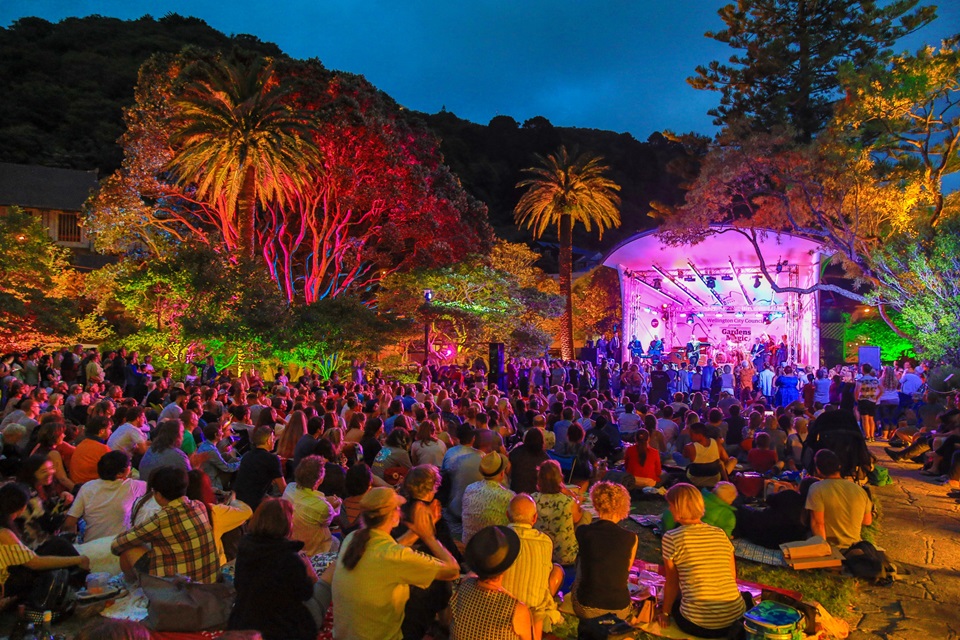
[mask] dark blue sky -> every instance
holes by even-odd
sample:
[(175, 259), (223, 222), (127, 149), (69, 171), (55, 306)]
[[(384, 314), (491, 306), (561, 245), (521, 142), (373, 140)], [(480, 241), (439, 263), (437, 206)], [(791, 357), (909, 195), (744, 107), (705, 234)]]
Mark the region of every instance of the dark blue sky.
[[(717, 93), (692, 90), (685, 81), (697, 65), (728, 57), (733, 50), (702, 35), (708, 30), (720, 30), (723, 25), (715, 11), (728, 2), (719, 0), (274, 0), (267, 2), (197, 0), (4, 0), (0, 5), (0, 25), (6, 26), (22, 16), (37, 16), (50, 20), (96, 14), (132, 20), (148, 13), (158, 18), (170, 12), (199, 17), (225, 33), (248, 33), (277, 44), (287, 53), (299, 58), (318, 57), (327, 67), (362, 74), (405, 106), (433, 113), (443, 108), (469, 120), (485, 123), (497, 115), (509, 115), (521, 121), (540, 114), (558, 125), (627, 131), (643, 141), (655, 130), (714, 132), (707, 110), (717, 104)], [(897, 48), (914, 48), (960, 30), (960, 1), (941, 1), (938, 21)]]

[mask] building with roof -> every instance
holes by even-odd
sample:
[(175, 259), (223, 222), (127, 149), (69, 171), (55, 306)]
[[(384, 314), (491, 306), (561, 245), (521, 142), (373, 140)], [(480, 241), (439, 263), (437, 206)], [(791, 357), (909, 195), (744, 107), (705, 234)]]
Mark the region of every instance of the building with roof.
[(0, 163), (0, 212), (5, 212), (9, 207), (17, 206), (29, 213), (39, 216), (50, 237), (59, 245), (76, 250), (89, 251), (92, 247), (92, 242), (86, 234), (82, 225), (82, 206), (98, 185), (97, 172), (4, 163)]

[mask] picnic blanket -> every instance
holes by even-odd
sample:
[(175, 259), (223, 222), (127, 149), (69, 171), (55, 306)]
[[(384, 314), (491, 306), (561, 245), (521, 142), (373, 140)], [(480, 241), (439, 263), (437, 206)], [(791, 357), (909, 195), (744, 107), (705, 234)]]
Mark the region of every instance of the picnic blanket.
[(732, 541), (734, 548), (735, 557), (746, 560), (777, 567), (786, 567), (788, 566), (781, 551), (767, 548), (744, 539), (734, 539)]

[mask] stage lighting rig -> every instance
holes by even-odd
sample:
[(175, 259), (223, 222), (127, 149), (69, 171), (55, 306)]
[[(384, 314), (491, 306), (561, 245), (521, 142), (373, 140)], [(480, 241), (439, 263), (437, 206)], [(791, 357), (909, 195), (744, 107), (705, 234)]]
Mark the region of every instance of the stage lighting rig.
[(712, 276), (707, 276), (705, 280), (706, 284), (706, 286), (710, 289), (715, 289), (716, 285), (716, 281), (714, 277)]
[(759, 275), (757, 275), (754, 280), (753, 287), (755, 289), (760, 287), (761, 285), (761, 279)]
[(654, 278), (652, 284), (653, 288), (659, 291), (662, 289), (662, 280), (659, 278)]

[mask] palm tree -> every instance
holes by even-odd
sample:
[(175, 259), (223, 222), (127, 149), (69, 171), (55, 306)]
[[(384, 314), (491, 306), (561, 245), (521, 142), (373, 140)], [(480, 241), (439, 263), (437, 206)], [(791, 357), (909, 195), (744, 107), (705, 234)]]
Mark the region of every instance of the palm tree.
[(523, 170), (532, 176), (518, 183), (517, 188), (527, 188), (515, 209), (515, 219), (518, 225), (531, 229), (535, 238), (539, 238), (548, 227), (557, 226), (560, 246), (559, 259), (559, 278), (561, 293), (565, 299), (565, 310), (560, 333), (561, 352), (564, 359), (573, 359), (572, 284), (572, 231), (575, 223), (582, 222), (588, 232), (596, 225), (601, 238), (604, 229), (620, 227), (619, 200), (617, 193), (621, 187), (603, 174), (610, 168), (602, 164), (603, 158), (584, 153), (572, 159), (563, 145), (557, 153), (546, 157), (535, 155), (540, 165)]
[(175, 114), (171, 119), (175, 128), (169, 139), (177, 150), (169, 166), (176, 173), (180, 184), (196, 184), (197, 198), (224, 207), (228, 217), (234, 217), (233, 229), (225, 229), (225, 236), (239, 236), (239, 250), (251, 258), (255, 255), (257, 208), (272, 202), (283, 205), (286, 189), (301, 182), (305, 167), (316, 157), (317, 151), (309, 136), (307, 117), (289, 105), (285, 99), (290, 92), (288, 86), (276, 78), (273, 62), (260, 58), (229, 61), (219, 58), (213, 62), (199, 61), (183, 72), (190, 79), (173, 105)]

